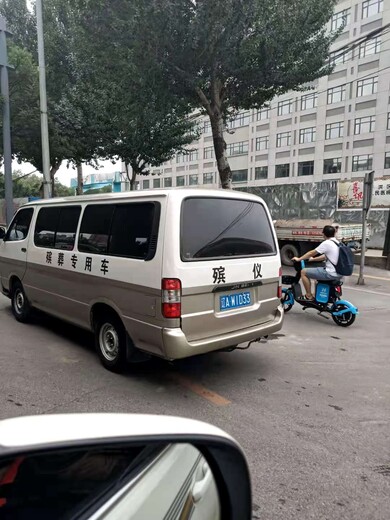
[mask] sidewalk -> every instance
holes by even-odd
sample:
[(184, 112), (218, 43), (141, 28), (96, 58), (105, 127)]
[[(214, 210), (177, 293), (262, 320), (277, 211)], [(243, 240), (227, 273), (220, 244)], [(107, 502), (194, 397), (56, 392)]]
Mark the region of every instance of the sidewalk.
[[(383, 270), (386, 270), (387, 257), (382, 256), (382, 250), (368, 249), (365, 255), (365, 266), (367, 266)], [(359, 254), (355, 254), (355, 265), (360, 265), (361, 256), (359, 252)]]

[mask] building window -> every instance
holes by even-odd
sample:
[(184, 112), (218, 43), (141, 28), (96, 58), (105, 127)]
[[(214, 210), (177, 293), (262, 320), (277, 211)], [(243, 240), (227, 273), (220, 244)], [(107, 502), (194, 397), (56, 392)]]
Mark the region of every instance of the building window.
[(147, 180), (143, 180), (143, 189), (149, 189), (150, 187), (150, 181), (148, 178)]
[(387, 129), (390, 130), (390, 112), (388, 113), (387, 124)]
[(351, 14), (350, 12), (350, 8), (341, 11), (333, 14), (331, 20), (331, 30), (333, 31), (339, 29), (340, 27), (344, 27), (350, 23), (350, 18)]
[(176, 156), (176, 162), (177, 164), (184, 163), (185, 161), (185, 155), (181, 153), (178, 153)]
[(356, 118), (355, 121), (354, 130), (354, 134), (356, 135), (364, 133), (374, 132), (375, 130), (375, 116), (366, 116), (368, 117)]
[(353, 172), (360, 171), (371, 170), (372, 168), (372, 155), (368, 154), (366, 155), (353, 156), (352, 165), (352, 170)]
[(204, 121), (203, 126), (203, 133), (211, 133), (211, 124), (209, 120), (205, 120), (207, 121)]
[(311, 93), (301, 97), (301, 110), (313, 109), (313, 108), (317, 107), (318, 95), (317, 93)]
[(176, 179), (176, 185), (177, 187), (184, 186), (185, 186), (185, 176), (177, 176)]
[(233, 156), (247, 154), (249, 149), (249, 143), (248, 141), (244, 141), (242, 142), (232, 143), (227, 145), (227, 155), (229, 156)]
[(212, 146), (204, 148), (204, 159), (213, 159), (214, 157), (214, 148), (215, 147)]
[(383, 8), (383, 0), (364, 0), (362, 6), (362, 19), (372, 16), (381, 12), (382, 12)]
[(244, 112), (242, 113), (237, 115), (234, 119), (229, 122), (228, 127), (231, 129), (238, 128), (240, 127), (249, 125), (251, 121), (250, 113), (248, 112)]
[(384, 168), (386, 169), (390, 169), (390, 152), (386, 152), (385, 155), (385, 159)]
[(257, 121), (270, 119), (269, 118), (270, 110), (269, 106), (258, 111), (256, 117)]
[(342, 159), (340, 158), (335, 158), (331, 159), (325, 159), (324, 162), (324, 174), (340, 173), (341, 171)]
[(351, 59), (351, 54), (350, 52), (342, 51), (335, 51), (330, 53), (329, 57), (330, 65), (332, 66), (344, 63)]
[(240, 170), (238, 170), (232, 171), (232, 182), (235, 183), (246, 183), (248, 180), (248, 170), (244, 169)]
[(260, 167), (256, 167), (255, 170), (255, 180), (263, 180), (268, 178), (268, 166), (262, 166)]
[(198, 149), (194, 149), (196, 150), (191, 150), (189, 154), (188, 155), (188, 160), (191, 162), (198, 161)]
[(338, 122), (336, 123), (327, 124), (326, 126), (325, 133), (325, 138), (326, 140), (331, 139), (343, 137), (343, 122)]
[(290, 171), (290, 165), (288, 164), (279, 164), (275, 166), (275, 178), (278, 178), (289, 177)]
[(314, 161), (306, 161), (304, 162), (299, 162), (298, 165), (298, 176), (301, 176), (314, 175)]
[(214, 182), (214, 174), (212, 173), (204, 173), (203, 176), (203, 184), (213, 184)]
[(359, 46), (359, 58), (363, 58), (370, 55), (376, 54), (380, 52), (381, 45), (381, 41), (379, 37), (375, 37), (375, 38), (369, 40), (363, 43)]
[(360, 97), (377, 93), (378, 80), (377, 76), (357, 81), (357, 97)]
[(269, 146), (269, 136), (264, 136), (266, 137), (260, 137), (256, 138), (256, 151), (265, 150), (267, 150)]
[(172, 178), (170, 177), (166, 177), (168, 178), (164, 178), (164, 186), (165, 188), (169, 188), (172, 187)]
[(278, 115), (286, 115), (291, 113), (292, 111), (292, 99), (288, 99), (288, 100), (278, 102)]
[(278, 147), (289, 146), (291, 145), (291, 132), (285, 132), (277, 134), (276, 146)]
[(331, 104), (343, 101), (345, 100), (346, 90), (346, 86), (344, 85), (340, 85), (342, 86), (332, 87), (334, 88), (329, 88), (327, 92), (327, 104)]
[(159, 178), (155, 179), (153, 179), (153, 188), (160, 188), (161, 184), (161, 179)]
[(199, 179), (198, 174), (192, 174), (190, 175), (189, 176), (189, 185), (198, 185), (199, 183)]
[(315, 127), (311, 127), (309, 128), (301, 129), (299, 135), (299, 142), (300, 144), (307, 143), (311, 143), (315, 141), (316, 137), (316, 129)]

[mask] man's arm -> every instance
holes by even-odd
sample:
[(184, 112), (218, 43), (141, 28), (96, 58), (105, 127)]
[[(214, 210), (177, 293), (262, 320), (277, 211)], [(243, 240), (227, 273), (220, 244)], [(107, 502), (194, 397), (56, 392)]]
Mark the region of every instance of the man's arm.
[(312, 249), (314, 250), (309, 251), (300, 257), (295, 257), (291, 260), (298, 262), (300, 261), (309, 259), (317, 255), (318, 255), (318, 253), (316, 249)]

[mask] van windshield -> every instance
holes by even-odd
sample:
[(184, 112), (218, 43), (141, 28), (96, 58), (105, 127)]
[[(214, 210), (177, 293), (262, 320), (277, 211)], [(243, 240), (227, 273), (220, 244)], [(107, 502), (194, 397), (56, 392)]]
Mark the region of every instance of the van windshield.
[(181, 256), (183, 261), (193, 261), (205, 259), (269, 255), (277, 253), (270, 222), (264, 207), (261, 203), (246, 200), (209, 197), (202, 198), (195, 197), (184, 199), (182, 207), (181, 232)]

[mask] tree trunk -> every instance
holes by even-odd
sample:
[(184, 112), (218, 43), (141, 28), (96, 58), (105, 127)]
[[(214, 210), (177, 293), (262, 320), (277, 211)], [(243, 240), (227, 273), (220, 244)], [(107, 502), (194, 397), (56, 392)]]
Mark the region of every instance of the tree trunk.
[(51, 197), (55, 197), (55, 175), (57, 172), (60, 166), (60, 164), (55, 164), (55, 165), (51, 167), (50, 171), (51, 187)]
[(132, 170), (131, 177), (130, 176), (128, 166), (129, 166), (127, 163), (126, 166), (126, 171), (127, 177), (130, 183), (130, 191), (135, 191), (136, 189), (136, 179), (138, 172), (138, 164), (134, 163), (131, 163), (130, 166), (131, 166)]
[(83, 195), (83, 173), (82, 164), (80, 163), (78, 164), (77, 165), (77, 189), (76, 191), (77, 195)]
[(226, 149), (226, 142), (224, 138), (224, 125), (223, 118), (219, 110), (215, 109), (210, 117), (214, 145), (215, 155), (222, 188), (225, 189), (232, 189), (232, 172), (227, 158)]
[(196, 92), (200, 99), (202, 105), (209, 116), (212, 130), (215, 155), (222, 188), (225, 189), (232, 189), (232, 174), (226, 152), (226, 143), (224, 137), (224, 131), (225, 129), (221, 107), (223, 102), (222, 97), (222, 83), (216, 78), (214, 78), (211, 87), (211, 102), (200, 88), (196, 88)]

